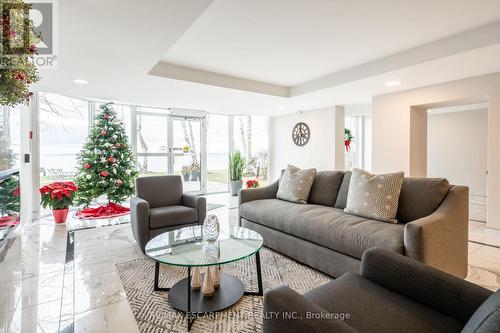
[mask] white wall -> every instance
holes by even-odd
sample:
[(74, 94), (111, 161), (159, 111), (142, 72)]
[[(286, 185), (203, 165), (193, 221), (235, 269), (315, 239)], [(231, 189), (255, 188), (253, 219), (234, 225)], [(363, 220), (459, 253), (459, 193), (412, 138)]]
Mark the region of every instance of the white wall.
[(487, 174), (487, 110), (475, 110), (473, 111), (440, 113), (436, 114), (430, 113), (428, 117), (427, 162), (427, 176), (432, 177), (445, 177), (453, 184), (470, 186), (470, 194), (486, 196)]
[[(444, 106), (450, 106), (450, 102), (462, 105), (488, 101), (487, 160), (488, 179), (487, 184), (487, 226), (491, 228), (500, 229), (500, 205), (496, 204), (500, 201), (500, 72), (416, 89), (378, 96), (374, 96), (372, 100), (373, 110), (373, 152), (372, 167), (375, 172), (385, 172), (397, 170), (403, 170), (407, 175), (411, 175), (410, 163), (415, 153), (412, 149), (411, 140), (426, 141), (428, 136), (410, 136), (411, 127), (411, 119), (410, 114), (415, 106), (425, 106), (429, 108), (438, 108), (440, 104)], [(427, 164), (426, 160), (421, 160), (422, 164)]]
[[(338, 139), (336, 143), (335, 129), (336, 123), (341, 122), (342, 131), (340, 134), (343, 139), (343, 130), (344, 116), (342, 111), (341, 119), (335, 116), (335, 106), (295, 114), (272, 117), (270, 119), (270, 175), (271, 179), (276, 179), (280, 176), (280, 171), (285, 168), (288, 164), (292, 164), (302, 168), (315, 168), (318, 170), (335, 170), (335, 147), (339, 145)], [(306, 145), (301, 147), (294, 144), (292, 140), (292, 129), (297, 122), (305, 122), (309, 127), (311, 131), (311, 136), (309, 141)], [(343, 150), (343, 140), (339, 148)]]

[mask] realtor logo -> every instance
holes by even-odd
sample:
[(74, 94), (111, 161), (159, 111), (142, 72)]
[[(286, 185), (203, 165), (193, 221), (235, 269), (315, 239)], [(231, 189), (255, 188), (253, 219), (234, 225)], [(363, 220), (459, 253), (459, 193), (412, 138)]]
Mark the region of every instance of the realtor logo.
[[(0, 4), (2, 26), (0, 58), (0, 64), (2, 68), (16, 68), (23, 61), (32, 61), (37, 67), (45, 69), (55, 69), (57, 64), (56, 47), (56, 8), (54, 0), (33, 0), (24, 2), (17, 0), (3, 0)], [(39, 39), (35, 44), (32, 39)]]
[(51, 2), (32, 2), (32, 7), (29, 13), (29, 16), (33, 23), (35, 29), (37, 33), (41, 40), (37, 46), (39, 55), (49, 55), (53, 54), (53, 39), (54, 35), (53, 26), (54, 28), (53, 22), (54, 18), (53, 3)]

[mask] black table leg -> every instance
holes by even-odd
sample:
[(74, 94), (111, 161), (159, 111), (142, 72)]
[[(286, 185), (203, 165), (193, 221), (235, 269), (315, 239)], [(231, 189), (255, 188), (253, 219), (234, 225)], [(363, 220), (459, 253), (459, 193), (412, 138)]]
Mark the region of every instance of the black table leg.
[(159, 278), (160, 262), (156, 261), (155, 264), (155, 270), (154, 287), (154, 291), (169, 291), (170, 289), (171, 288), (167, 288), (159, 287)]
[(258, 291), (256, 292), (245, 291), (244, 295), (257, 296), (263, 296), (263, 288), (261, 270), (260, 255), (259, 251), (255, 253), (256, 266), (257, 272)]
[(188, 297), (187, 301), (188, 305), (187, 310), (187, 316), (188, 330), (189, 332), (196, 318), (191, 312), (191, 283), (190, 285), (191, 279), (191, 267), (188, 266), (188, 283), (187, 287), (188, 293), (187, 297)]

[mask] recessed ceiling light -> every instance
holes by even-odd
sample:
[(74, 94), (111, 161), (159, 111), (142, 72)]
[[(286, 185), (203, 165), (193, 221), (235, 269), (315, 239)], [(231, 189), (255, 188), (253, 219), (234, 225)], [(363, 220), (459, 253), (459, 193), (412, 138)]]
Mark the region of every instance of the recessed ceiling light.
[(74, 79), (73, 82), (77, 84), (81, 84), (83, 85), (88, 84), (88, 81), (81, 79)]
[(393, 86), (397, 86), (401, 84), (401, 82), (399, 81), (394, 80), (396, 81), (390, 81), (386, 82), (386, 86), (392, 87)]

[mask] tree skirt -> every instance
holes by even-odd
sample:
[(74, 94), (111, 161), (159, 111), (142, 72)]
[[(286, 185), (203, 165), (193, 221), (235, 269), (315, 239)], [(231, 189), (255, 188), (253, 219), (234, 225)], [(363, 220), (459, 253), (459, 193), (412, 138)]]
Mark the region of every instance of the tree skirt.
[(20, 220), (18, 216), (3, 216), (5, 217), (0, 217), (0, 226), (1, 228), (13, 226), (19, 224)]
[(110, 202), (107, 205), (94, 208), (83, 209), (78, 211), (75, 216), (80, 219), (100, 219), (116, 217), (125, 215), (129, 214), (130, 210), (129, 208)]

